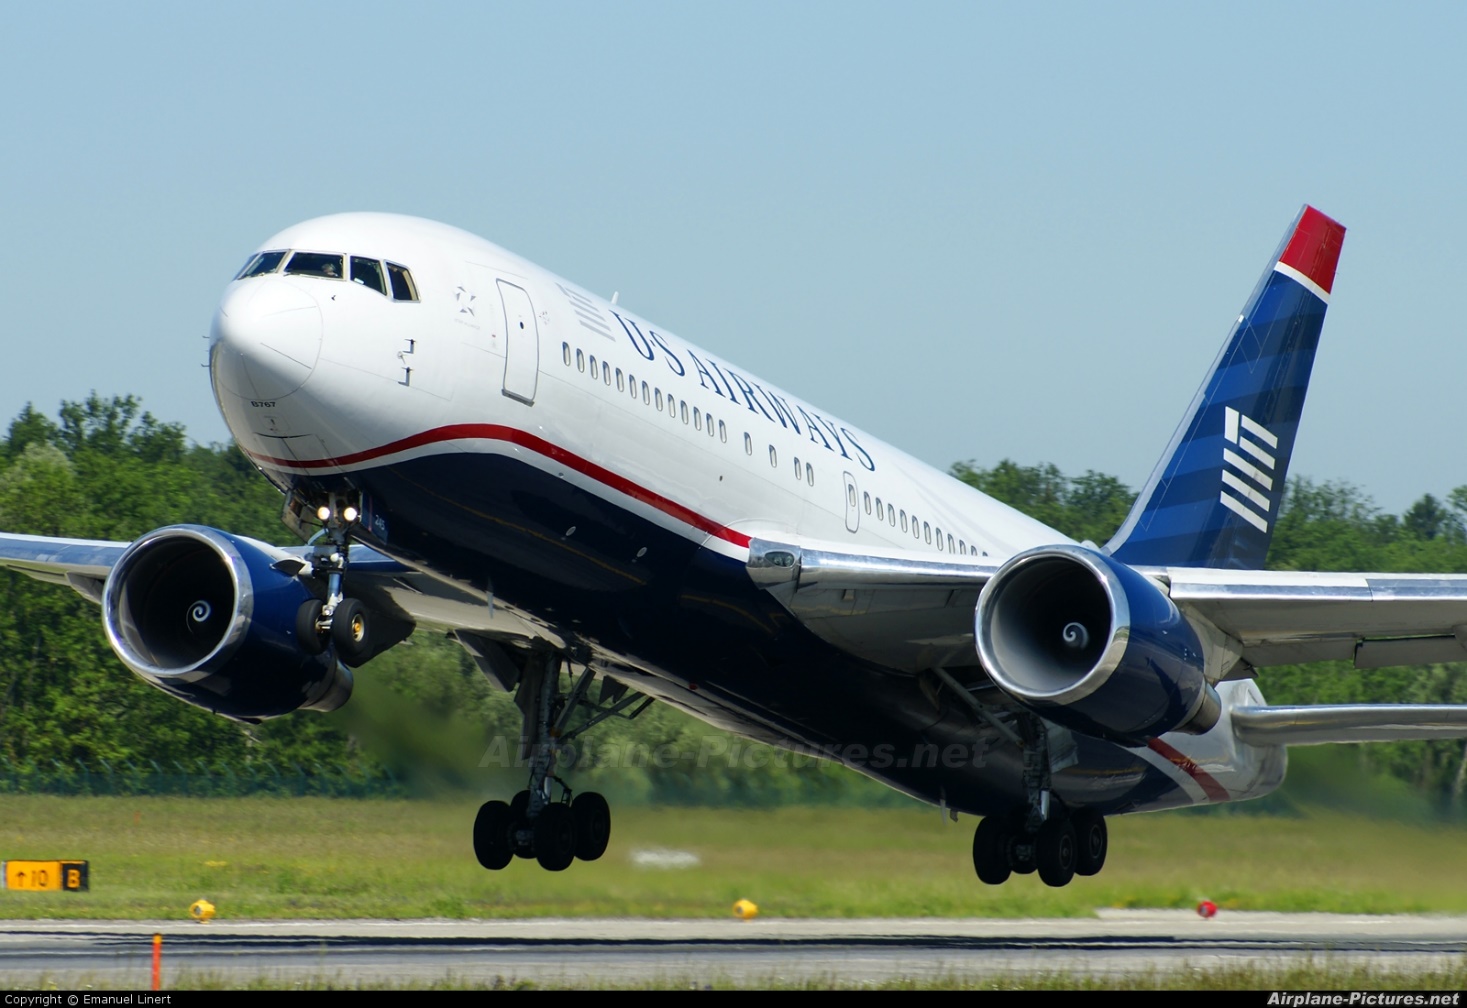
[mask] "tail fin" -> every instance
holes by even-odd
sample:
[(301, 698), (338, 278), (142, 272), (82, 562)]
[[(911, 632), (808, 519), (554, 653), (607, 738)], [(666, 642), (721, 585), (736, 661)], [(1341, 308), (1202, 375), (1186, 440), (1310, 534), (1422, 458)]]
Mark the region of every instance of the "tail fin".
[(1264, 566), (1345, 230), (1313, 207), (1305, 206), (1283, 240), (1127, 519), (1104, 550), (1126, 564), (1258, 569)]

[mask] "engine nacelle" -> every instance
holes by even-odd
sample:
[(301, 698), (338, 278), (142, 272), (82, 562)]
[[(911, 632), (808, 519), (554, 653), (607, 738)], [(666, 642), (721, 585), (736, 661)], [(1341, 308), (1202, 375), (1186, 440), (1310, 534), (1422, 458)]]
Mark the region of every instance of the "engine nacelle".
[(1205, 655), (1197, 634), (1162, 588), (1131, 568), (1096, 551), (1079, 546), (1059, 545), (1029, 550), (1010, 559), (984, 587), (976, 607), (975, 630), (978, 655), (992, 678), (1006, 693), (1041, 716), (1076, 731), (1132, 746), (1169, 731), (1204, 733), (1218, 721), (1221, 703), (1204, 674)]
[(238, 720), (255, 721), (301, 709), (334, 710), (349, 699), (353, 678), (329, 650), (311, 655), (296, 638), (296, 612), (313, 593), (302, 580), (271, 566), (284, 557), (261, 543), (198, 525), (177, 525), (154, 530), (132, 543), (111, 571), (102, 596), (103, 620), (109, 642), (122, 661), (143, 679), (183, 701)]

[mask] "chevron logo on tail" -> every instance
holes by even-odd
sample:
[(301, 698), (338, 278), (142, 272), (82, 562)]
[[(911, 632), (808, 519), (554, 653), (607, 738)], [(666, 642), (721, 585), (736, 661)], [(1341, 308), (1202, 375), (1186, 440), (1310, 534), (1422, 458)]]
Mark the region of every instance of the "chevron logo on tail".
[(1225, 467), (1221, 472), (1223, 487), (1220, 493), (1220, 503), (1264, 533), (1269, 529), (1268, 515), (1277, 459), (1274, 453), (1278, 446), (1278, 438), (1265, 427), (1229, 406), (1225, 411), (1225, 440), (1250, 458), (1226, 446), (1223, 451)]

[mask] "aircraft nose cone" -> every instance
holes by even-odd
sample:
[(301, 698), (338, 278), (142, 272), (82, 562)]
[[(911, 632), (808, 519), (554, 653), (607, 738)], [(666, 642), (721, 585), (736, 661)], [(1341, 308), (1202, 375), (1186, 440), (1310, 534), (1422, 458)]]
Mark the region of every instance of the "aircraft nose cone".
[(214, 318), (211, 361), (217, 383), (233, 394), (250, 400), (271, 400), (284, 397), (299, 388), (311, 374), (320, 353), (323, 323), (320, 309), (315, 299), (286, 280), (266, 277), (239, 284), (227, 293)]

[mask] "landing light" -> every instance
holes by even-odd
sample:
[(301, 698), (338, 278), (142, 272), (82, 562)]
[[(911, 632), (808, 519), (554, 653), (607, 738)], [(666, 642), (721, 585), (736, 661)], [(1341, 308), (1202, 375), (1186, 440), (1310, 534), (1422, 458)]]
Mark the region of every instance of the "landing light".
[(358, 516), (358, 510), (351, 506), (347, 506), (342, 512), (342, 517), (345, 522), (350, 523), (355, 522)]
[(316, 512), (318, 519), (324, 522), (330, 518), (332, 513), (330, 507), (323, 504)]

